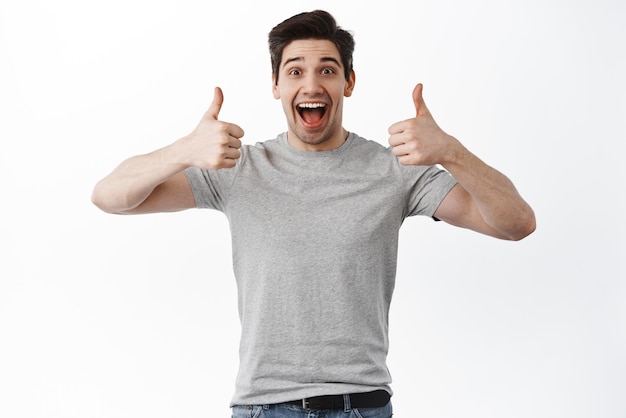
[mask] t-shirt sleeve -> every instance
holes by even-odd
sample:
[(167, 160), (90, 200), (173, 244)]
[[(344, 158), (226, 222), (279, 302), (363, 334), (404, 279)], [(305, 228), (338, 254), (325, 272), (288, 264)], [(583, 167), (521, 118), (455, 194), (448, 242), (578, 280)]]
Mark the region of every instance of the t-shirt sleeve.
[(242, 157), (237, 160), (237, 165), (233, 168), (210, 170), (193, 167), (187, 168), (184, 172), (192, 190), (195, 200), (197, 208), (205, 208), (218, 210), (224, 212), (227, 205), (232, 186), (243, 161), (243, 151)]
[(407, 217), (412, 216), (420, 215), (432, 217), (436, 220), (433, 215), (443, 200), (457, 182), (448, 172), (436, 166), (403, 166), (403, 173), (407, 196), (405, 212)]

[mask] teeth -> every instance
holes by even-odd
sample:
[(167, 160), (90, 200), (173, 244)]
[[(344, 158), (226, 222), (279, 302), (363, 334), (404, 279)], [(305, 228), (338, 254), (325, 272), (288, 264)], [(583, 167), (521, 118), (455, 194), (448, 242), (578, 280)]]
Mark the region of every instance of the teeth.
[(297, 106), (300, 108), (310, 108), (308, 109), (317, 108), (321, 108), (325, 107), (325, 104), (323, 103), (302, 103)]

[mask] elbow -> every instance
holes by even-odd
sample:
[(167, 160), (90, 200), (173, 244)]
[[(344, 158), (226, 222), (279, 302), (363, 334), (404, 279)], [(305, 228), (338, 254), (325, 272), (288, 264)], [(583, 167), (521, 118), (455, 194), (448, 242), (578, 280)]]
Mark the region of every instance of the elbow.
[(108, 193), (106, 187), (100, 181), (94, 188), (91, 195), (91, 202), (97, 207), (101, 210), (107, 213), (115, 214), (119, 212), (113, 204), (110, 193)]
[(508, 239), (512, 241), (519, 241), (527, 237), (533, 233), (536, 229), (536, 220), (533, 210), (529, 209), (528, 213), (518, 219), (515, 226), (516, 226), (514, 231), (508, 235)]
[(96, 186), (92, 192), (91, 197), (91, 202), (97, 207), (101, 210), (108, 213), (112, 213), (110, 209), (107, 205), (105, 196), (99, 188), (97, 184)]

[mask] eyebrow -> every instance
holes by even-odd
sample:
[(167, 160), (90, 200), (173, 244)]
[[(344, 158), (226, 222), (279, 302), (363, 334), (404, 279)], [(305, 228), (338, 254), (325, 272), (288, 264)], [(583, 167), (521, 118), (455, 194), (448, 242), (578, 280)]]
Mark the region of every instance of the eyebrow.
[[(319, 60), (322, 62), (330, 62), (334, 63), (341, 68), (341, 64), (336, 58), (332, 57), (323, 57)], [(287, 59), (284, 63), (282, 67), (286, 67), (289, 63), (293, 62), (297, 62), (304, 61), (304, 57), (299, 56), (301, 57), (295, 57)]]

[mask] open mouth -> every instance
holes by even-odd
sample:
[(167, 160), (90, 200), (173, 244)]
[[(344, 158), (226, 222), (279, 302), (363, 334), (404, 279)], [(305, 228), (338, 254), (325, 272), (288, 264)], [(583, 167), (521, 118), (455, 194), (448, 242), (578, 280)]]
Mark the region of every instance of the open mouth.
[(319, 127), (323, 122), (326, 111), (326, 104), (318, 102), (312, 102), (308, 103), (301, 103), (297, 105), (297, 110), (304, 124), (308, 128), (313, 129)]

